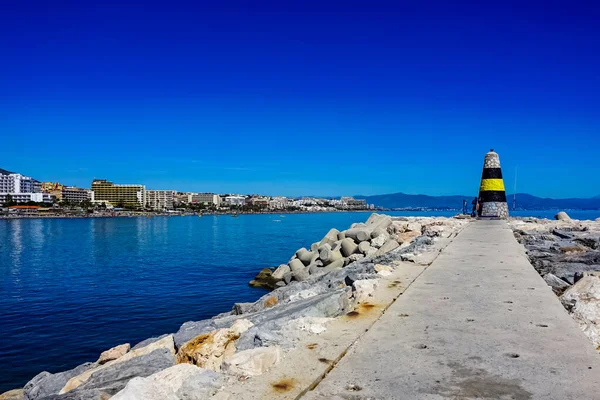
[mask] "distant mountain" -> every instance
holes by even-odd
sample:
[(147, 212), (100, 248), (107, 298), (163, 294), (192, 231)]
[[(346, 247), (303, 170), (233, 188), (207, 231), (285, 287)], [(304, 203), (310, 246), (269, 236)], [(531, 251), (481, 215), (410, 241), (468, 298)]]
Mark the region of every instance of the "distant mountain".
[[(467, 200), (470, 208), (471, 202), (475, 195), (432, 196), (426, 195), (414, 195), (402, 193), (389, 194), (369, 196), (355, 196), (355, 198), (364, 199), (370, 204), (381, 207), (388, 208), (408, 208), (412, 207), (435, 208), (448, 208), (461, 209), (463, 200)], [(560, 199), (542, 198), (527, 194), (521, 193), (516, 194), (516, 204), (518, 209), (595, 209), (600, 209), (600, 196), (589, 199), (576, 198)], [(509, 206), (512, 207), (513, 195), (507, 195)]]

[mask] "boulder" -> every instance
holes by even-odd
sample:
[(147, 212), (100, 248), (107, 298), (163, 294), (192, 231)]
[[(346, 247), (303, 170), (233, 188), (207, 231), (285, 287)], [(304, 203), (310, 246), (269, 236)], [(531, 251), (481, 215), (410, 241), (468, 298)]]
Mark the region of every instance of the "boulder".
[(235, 315), (241, 315), (247, 313), (252, 306), (255, 304), (250, 302), (249, 302), (246, 302), (242, 303), (234, 303), (234, 304), (232, 308), (232, 314)]
[(0, 394), (0, 400), (23, 400), (25, 399), (24, 394), (24, 390), (22, 389), (14, 389)]
[(280, 281), (283, 280), (284, 274), (291, 272), (291, 271), (290, 267), (286, 264), (281, 264), (272, 274), (273, 279)]
[(380, 247), (374, 255), (376, 257), (387, 253), (399, 247), (399, 243), (397, 241), (390, 238), (385, 242), (383, 246)]
[(427, 225), (422, 228), (422, 234), (429, 237), (437, 237), (442, 236), (443, 233), (445, 229), (446, 228), (442, 225), (436, 225), (430, 224), (432, 225)]
[(93, 373), (86, 382), (73, 391), (73, 395), (90, 393), (94, 394), (98, 392), (105, 393), (109, 395), (113, 395), (123, 389), (130, 380), (136, 377), (146, 377), (172, 366), (175, 364), (175, 357), (172, 352), (165, 348), (160, 348), (149, 353), (110, 365)]
[(313, 283), (303, 282), (297, 285), (306, 286), (305, 290), (312, 286), (315, 290), (327, 290), (321, 294), (317, 294), (311, 297), (275, 307), (245, 316), (256, 325), (243, 333), (237, 344), (237, 349), (242, 350), (267, 345), (273, 345), (283, 343), (286, 339), (277, 333), (287, 322), (304, 317), (331, 318), (345, 314), (351, 310), (351, 304), (349, 296), (351, 292), (350, 288), (346, 287), (334, 289), (338, 284), (323, 282), (323, 286)]
[(125, 388), (114, 396), (111, 400), (202, 400), (213, 396), (222, 385), (224, 380), (222, 375), (213, 371), (204, 369), (188, 364), (178, 364), (144, 378), (135, 378), (130, 381)]
[(249, 286), (257, 288), (273, 289), (278, 280), (273, 278), (271, 269), (267, 268), (263, 268), (256, 276), (253, 280), (249, 282)]
[(373, 296), (373, 294), (378, 286), (378, 279), (365, 279), (363, 280), (358, 280), (354, 281), (352, 285), (354, 290), (354, 295), (355, 299), (359, 302), (363, 302), (368, 301), (368, 298)]
[(410, 243), (413, 239), (421, 235), (421, 231), (406, 231), (408, 232), (399, 233), (397, 236), (397, 241), (402, 244), (406, 243)]
[(554, 275), (550, 273), (548, 274), (547, 274), (543, 277), (545, 281), (552, 289), (555, 293), (559, 295), (572, 285)]
[(114, 347), (101, 353), (97, 363), (101, 365), (109, 361), (115, 360), (127, 353), (130, 349), (130, 343), (125, 343), (127, 344), (122, 344)]
[(563, 293), (560, 299), (563, 304), (570, 312), (572, 316), (586, 335), (592, 342), (596, 349), (600, 344), (600, 277), (595, 275), (586, 275)]
[(572, 220), (566, 212), (562, 211), (558, 213), (557, 213), (554, 218), (557, 220), (562, 221), (572, 221)]
[(77, 388), (86, 383), (91, 376), (98, 373), (102, 370), (113, 366), (117, 364), (125, 362), (137, 357), (147, 355), (157, 350), (164, 350), (174, 355), (175, 353), (174, 342), (173, 335), (169, 335), (164, 338), (156, 341), (144, 347), (130, 351), (117, 359), (87, 370), (75, 376), (71, 377), (58, 394), (66, 393)]
[(382, 235), (376, 237), (371, 240), (370, 245), (375, 248), (378, 249), (386, 242), (388, 238), (386, 236)]
[(368, 254), (371, 249), (373, 249), (372, 247), (368, 246), (365, 251), (365, 254), (354, 254), (350, 255), (347, 259), (349, 264), (360, 260), (366, 257), (364, 256), (367, 254)]
[(221, 366), (225, 353), (231, 353), (235, 352), (235, 341), (240, 337), (229, 329), (225, 328), (212, 331), (201, 335), (189, 341), (180, 348), (177, 354), (177, 363), (187, 363), (215, 371), (220, 371)]
[(225, 358), (223, 365), (223, 370), (228, 373), (235, 375), (246, 376), (255, 376), (260, 375), (279, 363), (281, 359), (281, 350), (279, 346), (274, 346), (270, 347), (262, 347), (241, 351)]
[(347, 238), (341, 241), (341, 252), (344, 257), (347, 257), (357, 252), (358, 248), (353, 239), (349, 238)]
[(23, 389), (26, 400), (35, 400), (44, 398), (48, 396), (58, 394), (71, 378), (78, 376), (87, 371), (98, 366), (94, 363), (85, 363), (73, 369), (59, 373), (53, 374), (46, 372), (42, 372), (37, 375), (26, 384)]
[(142, 341), (138, 343), (129, 350), (136, 350), (158, 341), (165, 338), (166, 337), (170, 335), (168, 334), (164, 334), (157, 337), (149, 338)]

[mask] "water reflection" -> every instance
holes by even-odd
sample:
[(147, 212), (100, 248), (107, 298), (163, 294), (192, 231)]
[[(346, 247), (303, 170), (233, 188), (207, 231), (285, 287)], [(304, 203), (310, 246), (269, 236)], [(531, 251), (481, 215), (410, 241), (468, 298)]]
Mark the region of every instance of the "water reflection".
[(10, 235), (10, 258), (12, 262), (11, 265), (11, 273), (16, 274), (19, 272), (19, 269), (22, 262), (23, 249), (24, 249), (22, 233), (22, 226), (25, 221), (17, 219), (10, 221), (9, 225)]

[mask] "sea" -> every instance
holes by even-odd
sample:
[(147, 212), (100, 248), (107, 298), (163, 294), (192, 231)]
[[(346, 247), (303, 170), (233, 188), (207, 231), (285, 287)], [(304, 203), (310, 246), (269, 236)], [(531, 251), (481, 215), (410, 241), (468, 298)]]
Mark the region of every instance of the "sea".
[[(240, 215), (237, 219), (230, 216), (211, 216), (61, 219), (24, 219), (0, 220), (0, 392), (20, 387), (41, 371), (57, 372), (69, 369), (87, 361), (95, 361), (102, 351), (122, 343), (134, 344), (149, 337), (176, 332), (184, 321), (205, 319), (229, 310), (235, 302), (251, 302), (263, 295), (266, 291), (249, 287), (248, 283), (260, 269), (286, 263), (296, 250), (321, 239), (330, 228), (347, 229), (352, 223), (366, 221), (370, 212), (338, 212), (334, 213)], [(457, 211), (419, 212), (388, 212), (388, 214), (410, 216), (453, 216)], [(512, 215), (552, 218), (557, 211), (517, 211)], [(567, 211), (572, 218), (595, 219), (600, 217), (600, 211)]]

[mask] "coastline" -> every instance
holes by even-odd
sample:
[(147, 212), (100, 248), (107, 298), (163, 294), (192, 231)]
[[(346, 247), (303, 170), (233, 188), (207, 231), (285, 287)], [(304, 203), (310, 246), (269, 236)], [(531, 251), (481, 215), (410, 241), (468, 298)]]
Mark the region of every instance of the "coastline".
[(249, 215), (280, 215), (303, 214), (341, 213), (366, 213), (373, 212), (373, 210), (334, 210), (312, 211), (273, 211), (257, 212), (253, 211), (239, 212), (230, 212), (208, 213), (201, 214), (199, 213), (167, 213), (145, 212), (122, 212), (107, 214), (94, 214), (72, 215), (14, 215), (8, 216), (4, 215), (0, 215), (0, 220), (27, 219), (76, 219), (99, 218), (135, 218), (170, 217), (193, 216), (199, 217), (220, 216)]
[[(353, 251), (356, 261), (352, 260), (346, 265), (311, 275), (304, 282), (292, 280), (290, 284), (268, 293), (254, 303), (235, 303), (231, 312), (220, 314), (208, 320), (184, 323), (177, 333), (146, 340), (131, 347), (117, 358), (122, 361), (111, 363), (87, 363), (72, 370), (54, 374), (45, 372), (38, 375), (25, 386), (25, 398), (44, 399), (31, 393), (45, 393), (56, 397), (66, 386), (67, 382), (86, 372), (97, 379), (103, 369), (121, 371), (132, 368), (132, 363), (170, 365), (175, 372), (186, 368), (188, 372), (207, 374), (206, 370), (210, 370), (221, 387), (232, 380), (237, 382), (245, 363), (238, 363), (244, 356), (254, 363), (258, 360), (264, 360), (264, 373), (280, 363), (294, 347), (295, 340), (287, 341), (290, 337), (302, 338), (314, 331), (323, 332), (322, 319), (342, 318), (356, 308), (365, 307), (366, 299), (372, 297), (381, 279), (390, 278), (405, 266), (426, 266), (439, 252), (439, 248), (456, 229), (468, 221), (441, 217), (393, 218), (384, 216), (392, 233), (387, 232), (382, 235), (387, 237), (392, 236), (397, 243), (392, 250), (366, 256), (358, 253), (358, 243)], [(111, 389), (92, 387), (101, 384), (97, 380), (93, 386), (86, 378), (86, 382), (69, 391), (69, 399), (88, 399), (105, 392), (116, 393), (115, 388), (123, 389), (127, 382), (121, 382)], [(212, 345), (208, 348), (197, 342), (199, 337), (211, 337)], [(139, 378), (161, 372), (145, 368)], [(293, 324), (310, 324), (308, 330)], [(196, 369), (190, 370), (187, 365), (194, 364)], [(390, 281), (392, 287), (403, 286)], [(266, 363), (265, 358), (273, 360), (272, 364)], [(353, 229), (360, 228), (362, 224), (356, 224)], [(281, 337), (283, 331), (290, 333)]]

